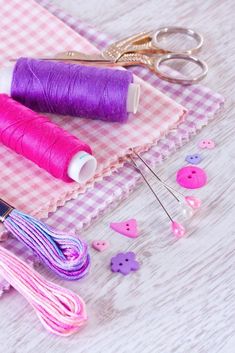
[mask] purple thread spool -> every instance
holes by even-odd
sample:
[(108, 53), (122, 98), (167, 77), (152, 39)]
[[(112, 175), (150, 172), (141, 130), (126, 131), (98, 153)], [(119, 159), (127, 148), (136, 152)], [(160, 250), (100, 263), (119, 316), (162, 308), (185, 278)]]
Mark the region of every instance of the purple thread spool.
[(133, 74), (125, 70), (115, 70), (108, 68), (100, 68), (59, 62), (38, 60), (27, 58), (20, 58), (13, 67), (5, 67), (0, 70), (0, 93), (10, 94), (12, 98), (18, 101), (24, 105), (38, 112), (47, 112), (56, 114), (77, 116), (114, 122), (126, 122), (130, 111), (134, 113), (137, 111), (139, 96), (139, 85), (133, 83)]

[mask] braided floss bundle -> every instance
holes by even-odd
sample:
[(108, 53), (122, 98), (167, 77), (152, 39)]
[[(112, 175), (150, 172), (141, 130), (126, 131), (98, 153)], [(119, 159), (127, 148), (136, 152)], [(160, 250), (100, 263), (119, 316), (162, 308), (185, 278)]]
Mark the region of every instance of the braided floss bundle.
[(125, 122), (128, 118), (130, 112), (136, 112), (138, 107), (139, 95), (139, 85), (131, 82), (133, 82), (133, 74), (125, 70), (115, 70), (108, 68), (102, 68), (52, 61), (46, 61), (27, 58), (20, 58), (12, 68), (0, 68), (0, 92), (8, 94), (14, 99), (20, 102), (24, 105), (36, 111), (96, 119), (113, 122)]
[(92, 153), (90, 146), (61, 128), (52, 122), (47, 117), (38, 114), (4, 94), (0, 95), (0, 142), (17, 153), (30, 160), (45, 170), (53, 176), (67, 182), (74, 180), (83, 183), (89, 179), (94, 175), (96, 167), (96, 159), (91, 155)]
[(89, 269), (90, 261), (87, 244), (82, 241), (78, 238), (75, 238), (64, 232), (58, 231), (36, 219), (15, 209), (4, 201), (0, 199), (0, 220), (11, 234), (33, 251), (38, 257), (44, 263), (56, 274), (68, 280), (77, 280), (85, 276)]
[(0, 247), (0, 275), (4, 277), (15, 289), (25, 297), (32, 306), (45, 328), (55, 334), (63, 336), (68, 336), (76, 332), (86, 323), (87, 319), (85, 304), (83, 300), (76, 294), (69, 290), (46, 280), (38, 273), (10, 252), (2, 247)]

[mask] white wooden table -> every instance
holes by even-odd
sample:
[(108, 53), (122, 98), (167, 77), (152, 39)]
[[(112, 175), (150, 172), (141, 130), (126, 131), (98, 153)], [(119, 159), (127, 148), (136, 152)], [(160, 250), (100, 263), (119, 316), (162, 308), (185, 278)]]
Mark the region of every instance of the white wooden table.
[[(156, 28), (161, 25), (181, 25), (193, 27), (205, 35), (205, 45), (201, 55), (209, 64), (210, 69), (209, 74), (204, 83), (226, 96), (226, 105), (224, 110), (214, 122), (161, 166), (159, 173), (166, 178), (174, 185), (175, 172), (180, 168), (187, 153), (197, 151), (196, 143), (202, 138), (210, 137), (216, 141), (217, 148), (207, 153), (202, 165), (209, 175), (209, 184), (195, 194), (203, 199), (203, 208), (189, 225), (190, 237), (176, 242), (170, 234), (168, 221), (147, 188), (143, 185), (115, 210), (92, 226), (84, 235), (89, 242), (98, 237), (111, 240), (111, 249), (101, 254), (92, 251), (93, 264), (90, 275), (84, 281), (77, 283), (67, 283), (54, 280), (76, 291), (86, 300), (89, 317), (88, 325), (78, 334), (68, 338), (55, 337), (47, 333), (41, 326), (25, 299), (13, 290), (0, 301), (0, 335), (1, 345), (0, 352), (9, 353), (127, 353), (233, 353), (235, 349), (235, 222), (234, 202), (235, 150), (234, 107), (235, 55), (234, 32), (235, 3), (231, 0), (224, 1), (214, 0), (165, 1), (153, 0), (114, 0), (108, 1), (54, 0), (53, 2), (73, 15), (88, 20), (103, 30), (120, 37), (146, 29)], [(136, 253), (141, 264), (141, 268), (137, 273), (125, 277), (113, 274), (108, 270), (109, 258), (118, 251), (132, 249)], [(108, 226), (111, 221), (122, 220), (129, 217), (135, 217), (140, 225), (142, 234), (135, 242), (111, 232)]]

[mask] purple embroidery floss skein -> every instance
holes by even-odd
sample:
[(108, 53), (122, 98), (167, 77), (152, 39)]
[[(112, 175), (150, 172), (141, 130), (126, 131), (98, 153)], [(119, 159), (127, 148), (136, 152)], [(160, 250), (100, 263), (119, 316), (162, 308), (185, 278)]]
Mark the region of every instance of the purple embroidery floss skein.
[(133, 75), (130, 71), (105, 68), (101, 68), (51, 61), (46, 61), (27, 58), (19, 58), (13, 67), (4, 67), (0, 69), (0, 93), (5, 93), (11, 95), (11, 97), (26, 106), (36, 111), (96, 119), (113, 122), (126, 122), (130, 113), (136, 113), (139, 99), (139, 85), (133, 82)]
[(88, 245), (80, 239), (74, 237), (67, 232), (59, 231), (47, 225), (41, 221), (16, 209), (0, 198), (0, 221), (11, 234), (36, 254), (41, 261), (55, 273), (63, 278), (70, 280), (77, 280), (83, 277), (88, 272), (90, 263), (90, 257), (88, 253)]

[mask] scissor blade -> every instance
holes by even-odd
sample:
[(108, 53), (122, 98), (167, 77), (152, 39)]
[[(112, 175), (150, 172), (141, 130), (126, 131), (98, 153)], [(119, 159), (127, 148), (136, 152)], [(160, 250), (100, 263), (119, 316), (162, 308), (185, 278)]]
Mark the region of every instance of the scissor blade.
[(64, 51), (66, 52), (62, 52), (55, 55), (54, 59), (65, 60), (79, 61), (98, 62), (105, 62), (109, 61), (102, 56), (103, 55), (97, 54), (85, 54), (78, 51)]
[[(61, 52), (54, 55), (56, 56), (50, 56), (38, 57), (36, 58), (40, 60), (51, 61), (65, 61), (77, 63), (84, 63), (105, 64), (109, 64), (110, 60), (104, 58), (101, 54), (97, 54), (89, 55), (76, 51), (64, 51), (66, 52)], [(12, 61), (17, 61), (17, 58), (13, 58), (9, 60)]]

